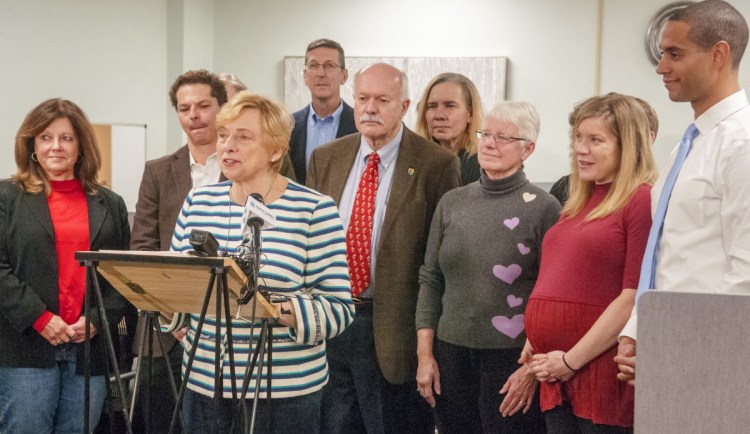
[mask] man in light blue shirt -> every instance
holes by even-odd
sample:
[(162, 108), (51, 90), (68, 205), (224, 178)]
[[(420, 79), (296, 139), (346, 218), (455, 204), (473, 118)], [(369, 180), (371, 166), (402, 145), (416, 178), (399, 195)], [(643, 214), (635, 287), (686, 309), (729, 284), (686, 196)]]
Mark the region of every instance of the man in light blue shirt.
[(305, 58), (304, 80), (311, 93), (311, 104), (299, 111), (293, 114), (295, 124), (290, 140), (289, 152), (297, 179), (304, 184), (309, 161), (314, 149), (337, 138), (357, 132), (352, 108), (340, 98), (340, 88), (348, 78), (343, 48), (336, 42), (329, 39), (319, 39), (310, 43), (307, 48)]

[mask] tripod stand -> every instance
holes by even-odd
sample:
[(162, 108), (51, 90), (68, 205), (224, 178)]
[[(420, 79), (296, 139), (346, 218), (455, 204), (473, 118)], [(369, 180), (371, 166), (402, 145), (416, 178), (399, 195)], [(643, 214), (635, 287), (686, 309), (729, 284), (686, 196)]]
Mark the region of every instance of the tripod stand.
[[(140, 335), (141, 339), (138, 344), (139, 356), (134, 379), (134, 387), (131, 400), (129, 417), (132, 425), (137, 400), (139, 395), (145, 360), (148, 360), (148, 368), (146, 372), (146, 379), (143, 408), (145, 413), (144, 420), (146, 433), (151, 433), (153, 425), (152, 400), (154, 356), (153, 340), (158, 342), (161, 358), (165, 365), (169, 381), (170, 390), (172, 398), (176, 404), (178, 394), (169, 358), (160, 335), (159, 312), (151, 311), (139, 311), (139, 317), (138, 326), (142, 327)], [(180, 422), (183, 432), (186, 432), (184, 421), (180, 416)]]
[[(237, 308), (237, 296), (248, 279), (231, 258), (189, 256), (172, 252), (110, 251), (76, 252), (76, 259), (85, 262), (92, 276), (95, 292), (98, 296), (100, 313), (104, 314), (96, 273), (101, 274), (112, 286), (141, 311), (180, 312), (199, 314), (193, 342), (171, 422), (170, 432), (174, 431), (184, 396), (210, 302), (214, 300), (217, 329), (216, 336), (215, 361), (221, 360), (221, 340), (222, 316), (227, 319), (226, 328), (232, 393), (233, 399), (237, 399), (235, 367), (230, 312)], [(262, 298), (252, 304), (257, 307), (256, 313), (260, 318), (277, 316), (275, 307)], [(222, 384), (221, 366), (218, 362), (215, 367), (215, 397), (219, 398), (223, 389)], [(124, 410), (128, 434), (132, 431), (124, 396), (120, 393), (121, 404)], [(115, 354), (106, 323), (102, 330), (107, 335), (110, 353)], [(117, 366), (113, 362), (119, 390), (124, 391)], [(204, 286), (207, 271), (209, 275), (208, 287)], [(89, 361), (88, 345), (85, 360)], [(86, 387), (86, 399), (88, 399), (88, 387)]]

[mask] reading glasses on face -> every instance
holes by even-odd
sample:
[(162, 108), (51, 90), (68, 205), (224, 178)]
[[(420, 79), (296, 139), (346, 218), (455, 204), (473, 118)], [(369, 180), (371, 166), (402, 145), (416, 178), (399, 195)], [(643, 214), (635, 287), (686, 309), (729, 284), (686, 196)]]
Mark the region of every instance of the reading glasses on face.
[(499, 144), (505, 145), (515, 141), (530, 141), (524, 138), (508, 136), (500, 133), (494, 134), (488, 131), (478, 130), (480, 131), (476, 131), (476, 137), (481, 141), (485, 142), (494, 141), (494, 143)]
[(339, 65), (331, 62), (327, 62), (322, 64), (314, 62), (306, 65), (305, 69), (309, 71), (313, 71), (315, 72), (319, 71), (321, 67), (328, 73), (342, 67)]

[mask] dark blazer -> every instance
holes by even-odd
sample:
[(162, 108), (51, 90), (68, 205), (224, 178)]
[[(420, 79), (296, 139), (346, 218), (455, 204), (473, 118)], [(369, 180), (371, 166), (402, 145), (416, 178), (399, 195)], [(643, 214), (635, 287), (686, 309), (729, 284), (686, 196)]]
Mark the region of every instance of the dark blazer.
[[(16, 184), (9, 180), (0, 181), (0, 366), (15, 367), (49, 368), (55, 365), (55, 348), (33, 329), (33, 324), (45, 310), (59, 315), (58, 268), (53, 226), (45, 192), (36, 194), (26, 193)], [(95, 195), (87, 195), (89, 225), (90, 249), (128, 250), (130, 235), (126, 206), (122, 198), (106, 188), (100, 188)], [(130, 306), (124, 298), (104, 280), (99, 278), (108, 321), (115, 325)], [(91, 372), (96, 375), (104, 374), (106, 355), (103, 334), (99, 333), (92, 338)], [(98, 330), (102, 329), (100, 318), (92, 300), (91, 310), (85, 315), (92, 320)], [(83, 373), (84, 355), (84, 345), (78, 345), (77, 368), (79, 373)], [(92, 281), (87, 277), (87, 287), (91, 287)]]
[[(289, 147), (289, 152), (298, 182), (305, 184), (307, 174), (306, 159), (307, 133), (307, 125), (310, 109), (310, 104), (304, 108), (294, 113), (294, 127), (291, 135)], [(347, 103), (342, 100), (343, 107), (336, 136), (338, 138), (357, 132), (355, 123), (353, 110)]]
[[(415, 313), (419, 286), (418, 279), (419, 269), (423, 262), (428, 233), (435, 208), (444, 193), (460, 185), (459, 160), (451, 152), (428, 140), (421, 137), (404, 127), (402, 139), (393, 175), (392, 186), (378, 246), (375, 274), (375, 296), (373, 310), (375, 346), (380, 369), (387, 380), (395, 385), (414, 380), (417, 364), (416, 349)], [(307, 185), (333, 198), (338, 205), (360, 144), (361, 134), (353, 134), (320, 147), (313, 152), (307, 175)]]

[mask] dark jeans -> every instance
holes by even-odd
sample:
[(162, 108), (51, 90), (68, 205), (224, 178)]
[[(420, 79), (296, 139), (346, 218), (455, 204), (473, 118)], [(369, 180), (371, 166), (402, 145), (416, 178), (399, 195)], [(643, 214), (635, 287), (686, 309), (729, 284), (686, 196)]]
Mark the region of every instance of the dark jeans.
[[(262, 399), (258, 405), (255, 427), (255, 433), (264, 434), (318, 434), (320, 424), (320, 409), (322, 392), (318, 391), (311, 394), (290, 398), (273, 398), (270, 410), (266, 400)], [(235, 422), (233, 433), (245, 433), (242, 414), (237, 412), (232, 400), (223, 398), (218, 400), (198, 393), (188, 389), (185, 394), (182, 411), (188, 434), (221, 434), (230, 433), (231, 427)], [(245, 400), (248, 407), (248, 421), (251, 417), (253, 400)], [(272, 416), (272, 426), (269, 427), (269, 416)]]
[(548, 434), (629, 434), (633, 433), (633, 428), (594, 424), (591, 420), (580, 418), (575, 415), (569, 401), (564, 401), (562, 405), (555, 408), (544, 413), (548, 429)]
[(540, 410), (538, 390), (530, 409), (525, 415), (520, 411), (512, 416), (505, 418), (499, 413), (499, 408), (504, 396), (498, 393), (509, 376), (519, 368), (517, 361), (520, 354), (520, 349), (478, 350), (454, 345), (436, 340), (434, 351), (440, 374), (441, 394), (436, 396), (436, 422), (440, 434), (465, 433), (545, 433), (544, 418)]
[(321, 434), (351, 434), (364, 433), (375, 434), (392, 433), (405, 434), (410, 433), (421, 434), (434, 433), (434, 423), (430, 407), (419, 395), (416, 389), (416, 381), (410, 381), (401, 385), (390, 384), (383, 376), (380, 370), (375, 352), (372, 317), (370, 313), (358, 311), (353, 322), (340, 336), (327, 341), (327, 352), (330, 376), (328, 385), (323, 389)]

